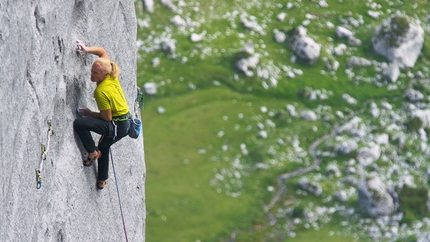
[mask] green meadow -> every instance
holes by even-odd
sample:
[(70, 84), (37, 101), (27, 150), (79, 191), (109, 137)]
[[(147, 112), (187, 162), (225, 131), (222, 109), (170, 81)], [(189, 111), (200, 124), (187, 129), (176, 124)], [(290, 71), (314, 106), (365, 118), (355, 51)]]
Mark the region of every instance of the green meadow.
[[(403, 90), (409, 86), (409, 79), (402, 75), (394, 89), (387, 89), (387, 83), (376, 83), (348, 77), (346, 63), (352, 54), (379, 61), (385, 59), (372, 51), (371, 40), (375, 28), (396, 9), (401, 8), (404, 12), (422, 19), (428, 13), (423, 9), (430, 5), (425, 1), (370, 1), (380, 6), (381, 17), (375, 20), (368, 16), (369, 1), (326, 0), (328, 7), (320, 7), (316, 1), (228, 1), (192, 0), (180, 5), (180, 1), (171, 1), (182, 10), (178, 14), (156, 0), (152, 14), (142, 8), (142, 1), (136, 1), (136, 11), (139, 22), (138, 37), (141, 41), (137, 71), (139, 87), (148, 82), (157, 83), (157, 95), (144, 95), (144, 107), (141, 112), (143, 127), (146, 169), (146, 241), (152, 242), (279, 241), (371, 241), (358, 228), (342, 226), (343, 218), (335, 214), (329, 222), (316, 226), (297, 225), (293, 233), (286, 233), (284, 220), (292, 221), (295, 217), (279, 217), (274, 225), (263, 208), (272, 200), (277, 188), (276, 178), (281, 174), (311, 165), (312, 157), (303, 153), (319, 138), (330, 132), (339, 118), (331, 114), (337, 111), (346, 114), (362, 112), (365, 118), (368, 101), (385, 101), (397, 106), (401, 104)], [(307, 27), (308, 35), (323, 46), (319, 60), (312, 64), (291, 60), (292, 53), (287, 43), (275, 43), (271, 30), (277, 29), (287, 33), (304, 21), (307, 13), (318, 17)], [(277, 86), (266, 89), (261, 83), (265, 81), (258, 76), (247, 77), (234, 67), (243, 46), (249, 40), (253, 41), (256, 53), (261, 53), (260, 64), (275, 72), (282, 65), (303, 73), (292, 78), (277, 74)], [(363, 41), (361, 46), (350, 48), (351, 55), (335, 57), (341, 66), (334, 72), (325, 71), (323, 58), (334, 58), (324, 50), (346, 41), (335, 36), (334, 29), (326, 27), (327, 21), (339, 26), (350, 17), (356, 19), (363, 18), (364, 23), (353, 30), (355, 37)], [(299, 219), (303, 205), (324, 203), (324, 197), (311, 197), (296, 193), (298, 177), (283, 181), (288, 191), (269, 211), (275, 212), (293, 205)], [(314, 122), (291, 118), (286, 110), (288, 104), (299, 110), (327, 110), (326, 115)], [(268, 33), (263, 34), (244, 28), (240, 21), (240, 13), (255, 17)], [(164, 38), (176, 39), (175, 56), (160, 49), (158, 42)], [(427, 38), (423, 53), (412, 71), (425, 70), (429, 53)], [(356, 67), (353, 72), (364, 79), (375, 77), (376, 71), (372, 68)], [(176, 14), (191, 21), (191, 27), (174, 27), (170, 21)], [(308, 98), (308, 93), (315, 90), (328, 93), (329, 98), (315, 101)], [(354, 97), (359, 105), (353, 106), (346, 104), (342, 97), (345, 92)], [(189, 40), (190, 33), (202, 33), (206, 34), (201, 42), (194, 43)], [(328, 179), (323, 185), (325, 191), (330, 190), (335, 181)], [(309, 172), (316, 175), (329, 163), (323, 159), (319, 169)], [(284, 143), (298, 143), (302, 150), (292, 149)], [(288, 13), (285, 21), (279, 21), (276, 16), (283, 12)], [(262, 137), (259, 127), (264, 127), (268, 137)], [(151, 63), (156, 57), (161, 61), (157, 67)], [(356, 197), (347, 202), (355, 207)], [(290, 10), (285, 7), (290, 2), (295, 4)], [(348, 158), (339, 158), (337, 162), (346, 162)]]

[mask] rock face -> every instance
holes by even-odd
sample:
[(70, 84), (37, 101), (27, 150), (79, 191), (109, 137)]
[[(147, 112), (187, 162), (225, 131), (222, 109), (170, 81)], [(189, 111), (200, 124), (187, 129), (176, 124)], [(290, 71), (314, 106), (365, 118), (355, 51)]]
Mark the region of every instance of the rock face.
[[(95, 84), (90, 81), (89, 71), (95, 56), (76, 52), (76, 39), (81, 39), (88, 45), (103, 46), (121, 69), (120, 79), (132, 114), (140, 116), (139, 108), (135, 104), (137, 92), (136, 81), (136, 20), (133, 0), (98, 1), (76, 1), (56, 0), (14, 1), (0, 0), (0, 70), (3, 76), (0, 91), (0, 119), (1, 131), (0, 136), (1, 168), (0, 182), (1, 186), (0, 201), (0, 241), (124, 241), (125, 237), (113, 172), (111, 163), (109, 183), (102, 191), (96, 188), (96, 165), (89, 167), (82, 166), (83, 149), (73, 130), (73, 121), (77, 115), (75, 110), (81, 105), (97, 110), (93, 95)], [(138, 139), (125, 138), (112, 147), (127, 234), (130, 241), (145, 241), (145, 199), (144, 195), (145, 173), (143, 142), (142, 136)], [(42, 160), (41, 143), (49, 146), (42, 170), (42, 187), (37, 190), (35, 172)], [(47, 137), (49, 119), (55, 135)]]
[(420, 25), (418, 20), (412, 21), (409, 17), (397, 14), (396, 14), (377, 27), (375, 34), (372, 40), (373, 47), (376, 52), (386, 57), (390, 62), (394, 62), (399, 65), (400, 68), (406, 68), (413, 67), (422, 49), (424, 41), (424, 30)]

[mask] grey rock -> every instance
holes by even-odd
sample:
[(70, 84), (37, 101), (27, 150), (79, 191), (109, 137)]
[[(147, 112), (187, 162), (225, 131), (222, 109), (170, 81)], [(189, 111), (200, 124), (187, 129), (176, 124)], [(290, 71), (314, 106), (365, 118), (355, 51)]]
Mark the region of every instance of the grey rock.
[(348, 198), (348, 196), (345, 191), (338, 191), (340, 192), (336, 192), (334, 195), (334, 196), (338, 201), (342, 202), (346, 202)]
[(300, 116), (301, 116), (302, 119), (310, 121), (316, 121), (318, 117), (317, 116), (312, 110), (306, 110), (302, 111)]
[(318, 183), (311, 181), (305, 177), (301, 177), (298, 183), (298, 184), (300, 188), (316, 196), (318, 196), (322, 194), (322, 188)]
[(416, 102), (421, 101), (425, 98), (423, 94), (419, 91), (414, 89), (408, 89), (405, 94), (405, 98), (410, 101), (412, 102)]
[(367, 13), (370, 17), (374, 19), (378, 19), (381, 14), (381, 12), (370, 10), (368, 10)]
[(182, 13), (182, 9), (178, 7), (174, 4), (173, 4), (172, 0), (161, 0), (161, 4), (165, 6), (171, 11), (175, 13), (181, 14)]
[(358, 194), (358, 201), (360, 209), (367, 214), (372, 217), (377, 217), (389, 215), (393, 213), (398, 207), (399, 203), (397, 195), (392, 188), (387, 187), (377, 176), (373, 177), (361, 178), (357, 188)]
[(430, 241), (430, 233), (426, 233), (419, 235), (418, 239), (417, 237), (417, 242), (426, 242)]
[(335, 145), (334, 150), (338, 153), (344, 155), (350, 154), (351, 153), (357, 150), (358, 146), (357, 142), (355, 140), (349, 139)]
[(254, 70), (257, 66), (259, 62), (259, 55), (257, 54), (255, 54), (247, 58), (243, 58), (237, 61), (236, 66), (239, 70), (243, 72), (245, 75), (249, 77), (254, 75), (253, 68)]
[(362, 42), (361, 40), (354, 37), (350, 37), (348, 40), (348, 44), (351, 46), (355, 46), (356, 47), (361, 46)]
[(251, 55), (255, 53), (255, 49), (252, 41), (248, 40), (250, 41), (247, 41), (244, 45), (241, 50), (242, 51), (246, 53)]
[(161, 48), (162, 50), (167, 52), (171, 54), (174, 54), (176, 50), (176, 41), (172, 39), (168, 38), (166, 38), (161, 41)]
[(411, 116), (413, 117), (417, 117), (421, 119), (422, 122), (423, 120), (423, 126), (426, 127), (430, 127), (430, 109), (420, 110), (422, 109), (418, 109), (413, 111)]
[(383, 69), (382, 75), (384, 78), (386, 80), (392, 83), (396, 82), (400, 74), (400, 69), (397, 63), (396, 62), (392, 62)]
[(345, 177), (342, 181), (342, 183), (346, 184), (344, 185), (349, 185), (353, 187), (358, 187), (359, 182), (357, 178), (356, 180), (356, 178), (351, 176), (349, 176)]
[(202, 40), (204, 36), (204, 34), (200, 34), (192, 33), (190, 37), (190, 40), (193, 42), (198, 42)]
[(153, 59), (152, 59), (151, 63), (153, 67), (155, 67), (159, 66), (160, 62), (160, 58), (156, 57)]
[(364, 67), (371, 66), (372, 64), (372, 62), (364, 58), (360, 57), (352, 56), (349, 60), (348, 62), (348, 66), (351, 67), (358, 67), (356, 66)]
[(329, 177), (340, 177), (341, 175), (341, 173), (337, 164), (333, 163), (329, 163), (331, 164), (328, 164), (325, 170), (325, 174)]
[(367, 166), (375, 162), (378, 160), (381, 154), (381, 151), (380, 146), (372, 142), (370, 142), (367, 147), (361, 147), (358, 151), (357, 155), (357, 159), (361, 165), (366, 166)]
[(349, 38), (353, 37), (353, 33), (349, 30), (346, 28), (341, 26), (337, 26), (335, 32), (336, 30), (336, 36), (340, 38), (345, 38), (349, 39)]
[(149, 95), (155, 95), (157, 92), (157, 84), (153, 82), (148, 82), (143, 85), (144, 92)]
[(300, 26), (299, 26), (291, 38), (290, 45), (290, 47), (295, 55), (299, 58), (303, 60), (307, 61), (311, 63), (315, 62), (319, 57), (320, 55), (321, 45), (317, 44), (313, 39), (307, 36), (307, 31), (304, 27)]
[(286, 40), (286, 36), (284, 32), (283, 34), (283, 32), (276, 29), (273, 32), (274, 40), (278, 43), (282, 43)]
[(264, 30), (262, 26), (260, 26), (257, 22), (257, 18), (254, 16), (250, 16), (242, 15), (240, 20), (244, 27), (248, 29), (252, 30), (262, 35), (264, 34)]
[(328, 70), (333, 71), (339, 70), (338, 69), (340, 65), (340, 64), (337, 60), (330, 58), (325, 58), (324, 60), (325, 66)]
[(348, 47), (344, 44), (340, 44), (333, 49), (333, 54), (339, 56), (343, 55), (345, 52), (347, 48)]
[(153, 13), (154, 11), (154, 1), (152, 0), (143, 0), (143, 4), (145, 8), (148, 12)]
[[(112, 60), (121, 68), (120, 79), (131, 113), (140, 116), (140, 110), (134, 107), (137, 94), (136, 77), (136, 22), (134, 1), (96, 1), (38, 0), (21, 2), (0, 0), (0, 69), (3, 74), (0, 91), (0, 121), (1, 125), (0, 142), (1, 159), (0, 192), (0, 241), (125, 241), (114, 176), (111, 164), (109, 183), (102, 191), (96, 188), (96, 164), (92, 167), (82, 167), (83, 155), (80, 142), (74, 133), (72, 124), (77, 115), (76, 108), (83, 105), (97, 111), (93, 95), (95, 84), (90, 81), (89, 71), (96, 56), (76, 52), (76, 39), (82, 39), (88, 46), (95, 45), (104, 47)], [(112, 149), (128, 237), (130, 241), (145, 241), (145, 170), (143, 140), (126, 137), (114, 145)], [(49, 146), (42, 168), (42, 185), (40, 189), (36, 188), (35, 170), (42, 162), (41, 143)], [(55, 135), (47, 136), (49, 119)]]
[(263, 139), (267, 139), (268, 136), (267, 131), (263, 130), (262, 130), (258, 132), (258, 137)]
[(277, 15), (277, 19), (280, 21), (284, 21), (287, 16), (287, 14), (283, 12), (284, 13), (280, 13)]
[(292, 117), (297, 117), (298, 115), (294, 106), (290, 104), (287, 104), (285, 108)]
[(395, 14), (378, 26), (372, 39), (373, 48), (378, 53), (386, 57), (390, 62), (397, 62), (400, 68), (404, 68), (413, 67), (422, 49), (424, 41), (424, 31), (418, 20), (413, 20), (405, 15)]

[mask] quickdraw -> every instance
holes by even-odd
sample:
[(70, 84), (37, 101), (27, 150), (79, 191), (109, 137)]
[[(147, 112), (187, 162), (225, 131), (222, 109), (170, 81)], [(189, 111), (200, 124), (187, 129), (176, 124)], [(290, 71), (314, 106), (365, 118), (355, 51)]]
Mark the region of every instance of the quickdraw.
[(51, 121), (49, 120), (46, 122), (48, 123), (47, 140), (47, 145), (41, 144), (41, 160), (38, 168), (35, 169), (36, 175), (37, 189), (40, 189), (42, 186), (42, 174), (41, 176), (43, 166), (43, 162), (46, 160), (48, 151), (49, 151), (50, 141), (50, 135), (51, 137), (54, 133), (51, 125)]
[(144, 100), (143, 96), (144, 96), (140, 88), (138, 86), (137, 88), (137, 96), (135, 101), (141, 106), (143, 105)]

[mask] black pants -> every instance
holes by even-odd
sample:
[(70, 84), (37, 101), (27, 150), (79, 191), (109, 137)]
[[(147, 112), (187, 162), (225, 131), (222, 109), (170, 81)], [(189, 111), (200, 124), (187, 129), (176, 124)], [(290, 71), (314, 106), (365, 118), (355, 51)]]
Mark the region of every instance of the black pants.
[[(101, 153), (101, 155), (98, 161), (98, 180), (104, 180), (108, 179), (109, 163), (109, 150), (110, 146), (118, 141), (127, 135), (130, 127), (130, 120), (116, 122), (117, 128), (117, 135), (118, 136), (114, 137), (113, 128), (114, 127), (112, 123), (98, 118), (86, 117), (80, 117), (74, 120), (73, 125), (74, 129), (79, 137), (85, 149), (88, 153), (92, 153), (98, 148)], [(92, 137), (90, 131), (102, 135), (97, 148), (95, 142)]]

